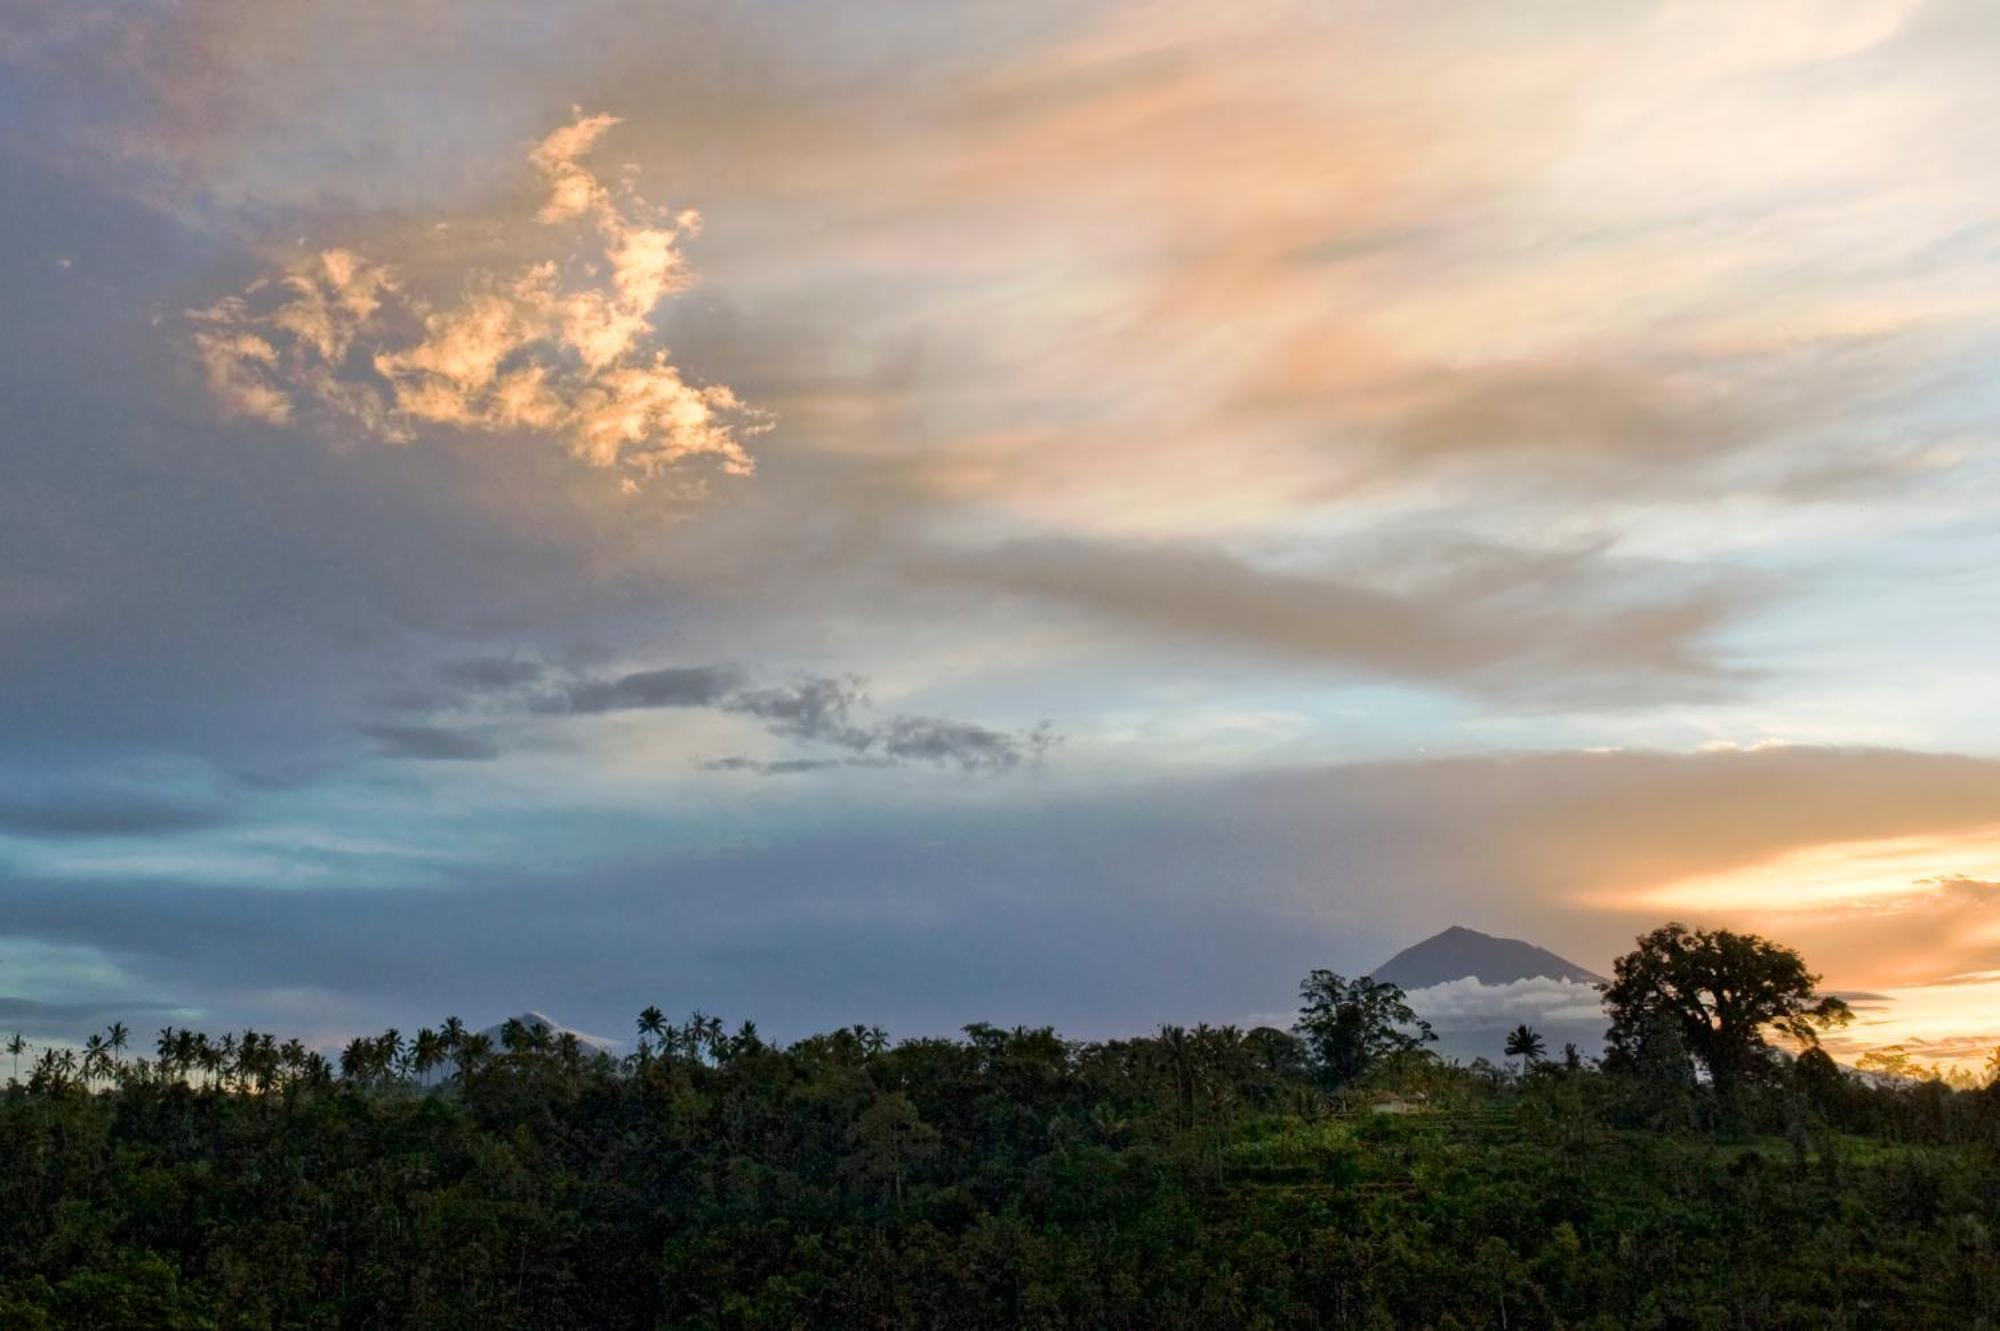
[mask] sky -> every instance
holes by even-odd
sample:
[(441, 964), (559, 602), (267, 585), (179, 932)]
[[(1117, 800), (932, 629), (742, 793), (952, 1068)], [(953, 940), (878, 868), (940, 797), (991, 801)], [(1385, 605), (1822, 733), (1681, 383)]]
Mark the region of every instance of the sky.
[(344, 6), (24, 2), (0, 19), (0, 1025), (59, 1040), (109, 1021), (269, 1028), (314, 1039), (534, 1008), (617, 1037), (645, 1004), (752, 1018), (781, 1037), (861, 1020), (920, 1035), (984, 1019), (1094, 1036), (1284, 1012), (1308, 968), (1359, 972), (1450, 923), (1532, 940), (1595, 970), (1663, 920), (1759, 931), (1800, 948), (1829, 987), (1868, 995), (1842, 1051), (1898, 1041), (1928, 1059), (1975, 1059), (2000, 1041), (2000, 456), (1999, 13), (1977, 0), (1680, 3), (900, 4), (358, 1)]

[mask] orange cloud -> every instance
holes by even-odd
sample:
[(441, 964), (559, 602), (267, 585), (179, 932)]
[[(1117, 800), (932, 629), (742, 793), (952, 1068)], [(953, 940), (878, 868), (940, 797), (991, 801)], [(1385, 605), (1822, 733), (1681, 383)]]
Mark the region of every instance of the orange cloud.
[(692, 385), (663, 350), (651, 348), (654, 308), (695, 280), (679, 244), (700, 227), (693, 210), (669, 216), (591, 173), (583, 161), (616, 117), (584, 116), (547, 136), (528, 156), (548, 191), (536, 220), (548, 227), (588, 219), (598, 238), (601, 262), (578, 265), (549, 258), (508, 274), (474, 270), (454, 300), (439, 305), (414, 290), (394, 268), (341, 248), (322, 251), (284, 273), (191, 313), (194, 345), (218, 402), (234, 413), (282, 425), (308, 417), (394, 443), (410, 443), (426, 425), (477, 431), (535, 431), (557, 436), (571, 455), (592, 466), (622, 472), (626, 488), (686, 464), (701, 463), (735, 476), (755, 470), (745, 441), (769, 426), (726, 385)]

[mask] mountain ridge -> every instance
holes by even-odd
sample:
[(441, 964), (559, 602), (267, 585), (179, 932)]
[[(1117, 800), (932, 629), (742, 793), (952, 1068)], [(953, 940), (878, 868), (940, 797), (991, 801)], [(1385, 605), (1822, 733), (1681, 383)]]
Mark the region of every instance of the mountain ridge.
[(1370, 973), (1375, 980), (1395, 984), (1407, 991), (1469, 978), (1484, 984), (1505, 984), (1538, 978), (1585, 984), (1601, 984), (1604, 978), (1537, 945), (1517, 939), (1499, 937), (1454, 925), (1401, 951)]

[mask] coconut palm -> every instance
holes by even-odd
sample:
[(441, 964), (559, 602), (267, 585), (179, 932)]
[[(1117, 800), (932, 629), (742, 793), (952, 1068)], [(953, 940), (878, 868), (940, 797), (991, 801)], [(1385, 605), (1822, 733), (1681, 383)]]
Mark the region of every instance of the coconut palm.
[(103, 1035), (93, 1034), (85, 1041), (81, 1070), (85, 1086), (94, 1086), (97, 1079), (107, 1071), (109, 1064), (109, 1046)]
[(447, 1053), (445, 1037), (429, 1028), (420, 1028), (412, 1046), (411, 1063), (420, 1083), (427, 1081), (430, 1073), (444, 1061)]
[(12, 1080), (18, 1080), (20, 1057), (29, 1045), (18, 1031), (12, 1034), (6, 1044), (6, 1049), (13, 1059), (13, 1069)]
[(1504, 1050), (1505, 1055), (1522, 1059), (1522, 1070), (1539, 1061), (1545, 1052), (1546, 1046), (1543, 1038), (1523, 1022), (1507, 1035)]
[(500, 1042), (503, 1049), (510, 1053), (517, 1053), (527, 1048), (531, 1041), (530, 1028), (519, 1019), (510, 1017), (503, 1022), (500, 1033)]
[(662, 1041), (667, 1031), (667, 1020), (662, 1010), (657, 1006), (649, 1005), (639, 1014), (636, 1024), (640, 1038), (638, 1047), (641, 1063), (649, 1062), (653, 1047), (648, 1037)]
[(462, 1038), (457, 1054), (458, 1074), (461, 1082), (468, 1080), (492, 1053), (492, 1042), (485, 1033), (468, 1033)]

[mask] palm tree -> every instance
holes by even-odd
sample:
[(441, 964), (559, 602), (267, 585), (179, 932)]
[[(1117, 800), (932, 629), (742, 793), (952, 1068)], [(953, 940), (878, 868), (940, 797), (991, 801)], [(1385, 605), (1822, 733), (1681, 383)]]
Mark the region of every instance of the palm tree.
[(104, 1037), (98, 1034), (91, 1034), (85, 1043), (82, 1065), (82, 1075), (86, 1086), (94, 1086), (98, 1077), (104, 1073), (109, 1063), (108, 1045)]
[(12, 1054), (13, 1062), (13, 1080), (18, 1080), (19, 1064), (21, 1055), (28, 1046), (23, 1036), (17, 1031), (11, 1035), (5, 1046), (8, 1053)]
[(108, 1028), (106, 1033), (108, 1045), (115, 1059), (117, 1055), (122, 1053), (128, 1045), (129, 1037), (129, 1029), (121, 1022), (114, 1021)]
[(517, 1018), (510, 1017), (503, 1022), (500, 1033), (500, 1041), (503, 1048), (511, 1054), (526, 1048), (530, 1041), (529, 1028)]
[(713, 1056), (722, 1031), (722, 1024), (719, 1018), (714, 1018), (697, 1009), (689, 1017), (682, 1027), (680, 1035), (682, 1048), (691, 1060), (700, 1062), (705, 1052)]
[(638, 1016), (636, 1026), (640, 1037), (638, 1051), (642, 1065), (650, 1061), (652, 1046), (647, 1037), (658, 1039), (664, 1037), (667, 1027), (667, 1020), (661, 1009), (654, 1005), (648, 1005)]
[(446, 1039), (430, 1028), (426, 1027), (419, 1030), (412, 1047), (411, 1063), (420, 1083), (426, 1082), (430, 1072), (443, 1062), (446, 1055)]
[(492, 1044), (490, 1037), (483, 1033), (469, 1033), (462, 1038), (457, 1056), (459, 1077), (462, 1083), (471, 1077), (478, 1066), (491, 1054)]
[(1543, 1038), (1523, 1022), (1506, 1036), (1504, 1052), (1507, 1057), (1521, 1057), (1523, 1071), (1539, 1060), (1545, 1052), (1546, 1046)]
[(202, 1066), (202, 1084), (212, 1091), (222, 1084), (222, 1065), (228, 1062), (228, 1053), (217, 1043), (208, 1038), (208, 1031), (196, 1031), (194, 1038), (194, 1060)]

